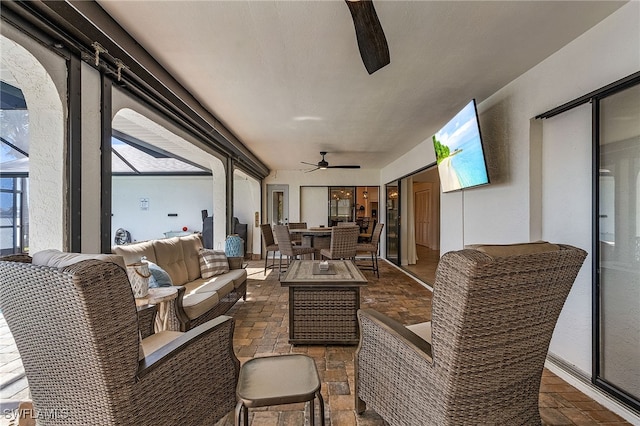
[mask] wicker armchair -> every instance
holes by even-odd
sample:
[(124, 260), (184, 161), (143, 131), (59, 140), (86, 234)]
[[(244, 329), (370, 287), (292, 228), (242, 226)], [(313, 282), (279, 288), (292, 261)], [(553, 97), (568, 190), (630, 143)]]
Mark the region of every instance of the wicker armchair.
[[(275, 241), (272, 228), (270, 222), (265, 224), (261, 224), (260, 226), (262, 237), (263, 242), (265, 246), (265, 258), (264, 275), (266, 275), (267, 268), (273, 268), (275, 265), (275, 254), (279, 249), (278, 245)], [(269, 254), (269, 251), (273, 253), (272, 263), (270, 264), (267, 263)]]
[(392, 425), (449, 425), (472, 424), (519, 425), (541, 424), (538, 403), (540, 381), (549, 344), (558, 316), (586, 255), (583, 250), (569, 246), (544, 243), (531, 243), (511, 246), (486, 246), (447, 253), (441, 259), (437, 271), (432, 304), (432, 322), (406, 327), (375, 311), (359, 311), (361, 336), (355, 362), (356, 409), (360, 414), (367, 408), (374, 410)]
[(359, 227), (354, 225), (352, 226), (338, 226), (332, 228), (330, 245), (329, 249), (321, 249), (320, 253), (323, 258), (334, 259), (354, 259), (356, 255), (356, 249), (359, 233)]
[(114, 263), (97, 260), (85, 260), (60, 268), (35, 265), (27, 262), (0, 260), (0, 306), (18, 347), (24, 366), (36, 413), (47, 413), (46, 418), (39, 417), (40, 425), (144, 425), (213, 424), (232, 410), (236, 404), (235, 391), (239, 370), (239, 363), (232, 349), (233, 318), (222, 316), (185, 332), (162, 332), (140, 339), (139, 327), (144, 336), (151, 334), (153, 315), (144, 310), (138, 316), (131, 288), (125, 271)]

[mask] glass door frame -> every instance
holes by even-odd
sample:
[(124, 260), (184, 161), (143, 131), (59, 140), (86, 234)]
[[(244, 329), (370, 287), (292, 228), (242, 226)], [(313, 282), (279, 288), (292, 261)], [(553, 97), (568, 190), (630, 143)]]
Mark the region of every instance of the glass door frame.
[(635, 78), (625, 79), (617, 84), (605, 87), (600, 93), (593, 94), (591, 98), (592, 106), (592, 186), (593, 190), (592, 211), (593, 215), (592, 226), (592, 251), (594, 256), (592, 276), (592, 383), (606, 392), (635, 409), (640, 411), (640, 401), (633, 396), (623, 391), (605, 379), (602, 375), (602, 352), (603, 338), (601, 330), (602, 322), (601, 254), (600, 239), (600, 171), (601, 166), (600, 133), (601, 129), (600, 122), (601, 117), (600, 102), (610, 96), (640, 84), (640, 73), (636, 73)]
[(640, 401), (632, 397), (601, 377), (601, 358), (600, 349), (602, 342), (602, 338), (600, 330), (601, 316), (600, 261), (601, 252), (599, 241), (600, 228), (599, 224), (600, 182), (600, 100), (618, 92), (634, 86), (640, 84), (640, 71), (638, 71), (584, 95), (536, 116), (535, 119), (544, 119), (551, 118), (580, 106), (588, 103), (592, 103), (592, 204), (591, 208), (592, 216), (592, 251), (593, 258), (591, 275), (592, 279), (592, 368), (591, 381), (594, 385), (618, 400), (640, 411)]
[[(385, 219), (387, 226), (385, 252), (385, 259), (399, 266), (401, 265), (401, 230), (400, 226), (401, 210), (401, 179), (396, 180), (385, 184)], [(395, 256), (390, 256), (390, 246), (396, 246), (396, 252)], [(396, 188), (396, 194), (391, 200), (390, 195), (390, 188)], [(395, 219), (391, 218), (389, 212), (396, 210), (397, 212)], [(393, 230), (395, 226), (395, 238), (393, 238), (394, 235)]]

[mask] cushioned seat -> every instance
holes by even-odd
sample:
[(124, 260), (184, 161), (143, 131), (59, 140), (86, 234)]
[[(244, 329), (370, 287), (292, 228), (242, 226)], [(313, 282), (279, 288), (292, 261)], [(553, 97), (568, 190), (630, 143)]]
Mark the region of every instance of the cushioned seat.
[(170, 342), (185, 334), (183, 332), (171, 331), (161, 331), (151, 335), (141, 340), (141, 353), (140, 355), (141, 359), (151, 354), (164, 346)]
[(200, 279), (184, 285), (186, 295), (197, 293), (201, 293), (216, 292), (221, 299), (235, 289), (233, 280), (226, 277), (219, 276), (207, 279)]
[(231, 270), (225, 274), (227, 276), (233, 280), (234, 287), (237, 289), (238, 288), (246, 282), (247, 273), (245, 269), (234, 269), (232, 270)]
[(431, 344), (432, 337), (431, 339), (432, 327), (431, 321), (406, 326), (407, 330), (408, 329), (421, 338), (427, 342)]
[(194, 319), (199, 317), (214, 307), (220, 302), (220, 298), (216, 291), (208, 292), (194, 293), (184, 296), (182, 304), (184, 310), (189, 319)]

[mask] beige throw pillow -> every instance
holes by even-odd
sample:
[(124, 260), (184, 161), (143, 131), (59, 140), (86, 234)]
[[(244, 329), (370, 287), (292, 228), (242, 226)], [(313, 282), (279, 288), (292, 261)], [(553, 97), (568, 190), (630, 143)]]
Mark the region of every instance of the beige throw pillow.
[(218, 251), (210, 249), (201, 249), (199, 252), (201, 274), (202, 278), (208, 278), (225, 273), (229, 271), (229, 265), (224, 251)]

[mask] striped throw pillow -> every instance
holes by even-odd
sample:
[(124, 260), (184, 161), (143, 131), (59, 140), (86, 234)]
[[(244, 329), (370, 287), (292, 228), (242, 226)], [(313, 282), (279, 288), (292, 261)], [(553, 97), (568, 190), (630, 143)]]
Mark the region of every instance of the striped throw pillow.
[(199, 253), (201, 274), (202, 278), (209, 278), (229, 271), (228, 261), (224, 251), (218, 251), (210, 249), (200, 249)]

